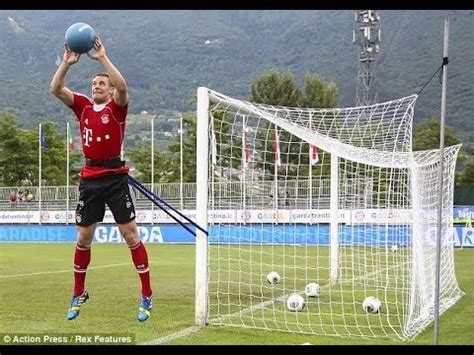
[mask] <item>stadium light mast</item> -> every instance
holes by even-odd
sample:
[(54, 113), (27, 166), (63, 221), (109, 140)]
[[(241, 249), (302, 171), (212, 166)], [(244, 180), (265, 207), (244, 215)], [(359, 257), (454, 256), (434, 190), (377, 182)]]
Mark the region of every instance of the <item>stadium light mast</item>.
[(355, 12), (355, 27), (353, 30), (353, 43), (357, 43), (359, 50), (359, 57), (358, 76), (356, 90), (356, 106), (365, 106), (375, 103), (377, 99), (374, 87), (375, 67), (375, 55), (379, 52), (381, 40), (381, 31), (378, 27), (380, 18), (375, 10), (359, 10)]

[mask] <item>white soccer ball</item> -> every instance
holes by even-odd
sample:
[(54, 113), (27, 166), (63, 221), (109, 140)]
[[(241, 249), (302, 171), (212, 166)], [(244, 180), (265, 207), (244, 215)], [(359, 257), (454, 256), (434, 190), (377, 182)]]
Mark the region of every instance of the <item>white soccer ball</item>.
[(272, 284), (275, 284), (279, 282), (280, 280), (280, 276), (277, 272), (273, 271), (267, 274), (267, 281)]
[(391, 248), (392, 252), (396, 252), (398, 249), (398, 245), (392, 245)]
[(315, 283), (308, 283), (305, 288), (305, 294), (309, 297), (319, 297), (321, 292), (321, 289), (319, 284)]
[(300, 311), (305, 307), (305, 303), (304, 299), (301, 295), (297, 294), (291, 294), (287, 300), (287, 308), (291, 311)]
[(380, 300), (375, 297), (371, 296), (369, 296), (364, 300), (362, 305), (365, 312), (372, 314), (377, 314), (380, 312), (381, 304)]

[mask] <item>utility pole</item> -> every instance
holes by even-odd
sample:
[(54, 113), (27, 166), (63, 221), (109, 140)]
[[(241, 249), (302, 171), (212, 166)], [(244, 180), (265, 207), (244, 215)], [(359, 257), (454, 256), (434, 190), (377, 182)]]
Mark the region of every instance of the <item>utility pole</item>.
[(439, 328), (440, 288), (441, 253), (443, 210), (443, 186), (444, 154), (445, 132), (445, 117), (446, 107), (447, 85), (447, 72), (448, 58), (449, 36), (449, 18), (445, 18), (444, 25), (443, 65), (442, 78), (441, 114), (440, 131), (440, 151), (439, 149), (440, 162), (438, 170), (438, 189), (439, 187), (438, 202), (437, 231), (436, 238), (437, 239), (436, 246), (435, 284), (434, 307), (434, 345), (439, 345)]
[(375, 10), (359, 10), (355, 12), (355, 27), (353, 30), (353, 43), (357, 44), (359, 49), (358, 54), (359, 61), (358, 72), (358, 76), (356, 90), (356, 106), (364, 106), (373, 104), (377, 100), (374, 86), (375, 70), (375, 55), (379, 52), (381, 40), (381, 31), (378, 27), (380, 18)]
[[(154, 183), (154, 148), (154, 125), (155, 115), (152, 115), (151, 118), (151, 163), (151, 190), (154, 194), (155, 193), (154, 188), (155, 188)], [(151, 219), (151, 223), (153, 226), (154, 209), (154, 205), (152, 202), (151, 207), (151, 215), (152, 215)]]
[(180, 207), (182, 211), (184, 209), (183, 190), (183, 131), (183, 117), (184, 116), (180, 115), (180, 127), (179, 131), (180, 135)]

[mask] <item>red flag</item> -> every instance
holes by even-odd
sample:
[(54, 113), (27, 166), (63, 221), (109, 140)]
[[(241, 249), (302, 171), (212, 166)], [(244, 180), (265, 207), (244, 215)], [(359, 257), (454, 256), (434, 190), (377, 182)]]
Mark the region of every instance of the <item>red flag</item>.
[(275, 159), (275, 163), (277, 166), (281, 166), (280, 146), (279, 141), (279, 136), (277, 128), (275, 126), (275, 136), (274, 149)]
[(211, 162), (214, 167), (217, 163), (217, 142), (215, 133), (214, 118), (211, 113), (211, 120), (210, 124), (211, 130)]
[(217, 163), (217, 143), (215, 134), (214, 130), (212, 130), (211, 135), (211, 159), (212, 165), (216, 165)]
[(319, 162), (319, 155), (318, 148), (315, 146), (310, 144), (310, 160), (311, 166), (312, 166)]
[(70, 139), (69, 137), (68, 145), (69, 143), (69, 148), (70, 150), (74, 150), (75, 149), (75, 145), (72, 136)]

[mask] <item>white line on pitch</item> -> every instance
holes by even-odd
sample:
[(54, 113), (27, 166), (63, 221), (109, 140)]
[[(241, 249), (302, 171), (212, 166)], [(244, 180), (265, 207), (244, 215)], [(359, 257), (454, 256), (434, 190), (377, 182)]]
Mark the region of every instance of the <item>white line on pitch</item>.
[(155, 339), (152, 340), (144, 343), (138, 344), (141, 345), (155, 345), (164, 344), (168, 342), (181, 337), (186, 336), (194, 332), (198, 331), (203, 327), (197, 326), (190, 326), (192, 327), (184, 328), (176, 332), (166, 336)]
[[(7, 278), (18, 277), (29, 276), (42, 275), (58, 273), (73, 272), (72, 268), (68, 269), (55, 271), (49, 271), (30, 273), (21, 274), (7, 275), (0, 275), (0, 278)], [(133, 263), (130, 262), (126, 263), (114, 264), (98, 266), (92, 267), (90, 267), (86, 270), (97, 269), (106, 268), (119, 266), (128, 265), (133, 265), (131, 264)]]

